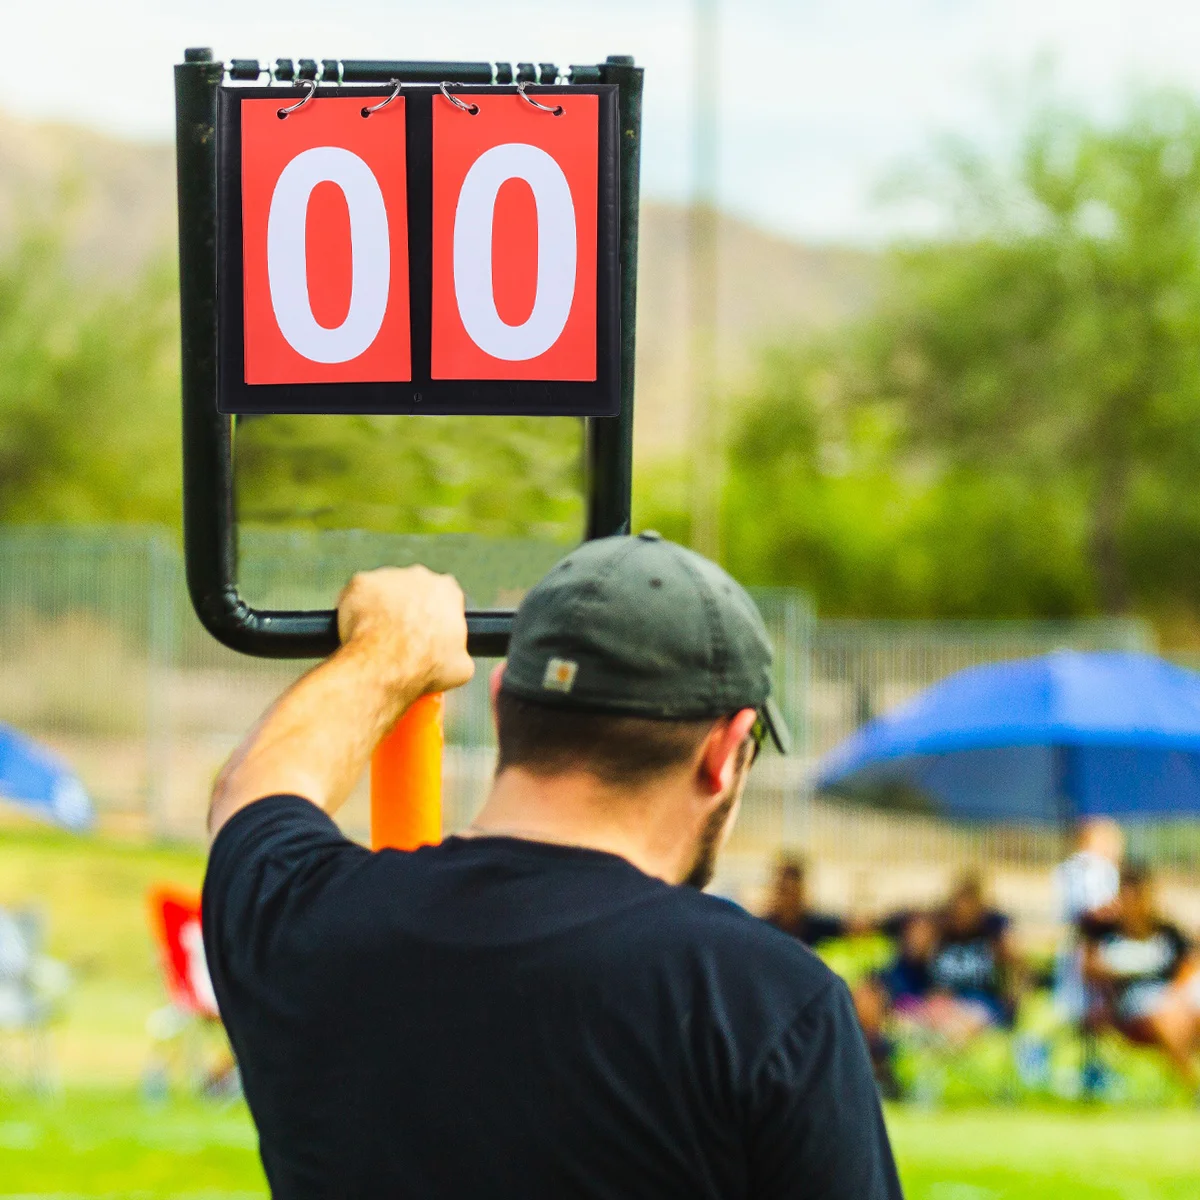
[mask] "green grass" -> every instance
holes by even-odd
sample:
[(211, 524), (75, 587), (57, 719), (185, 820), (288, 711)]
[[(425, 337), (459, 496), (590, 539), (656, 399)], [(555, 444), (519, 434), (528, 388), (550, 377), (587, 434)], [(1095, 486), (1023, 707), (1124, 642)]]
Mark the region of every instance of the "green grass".
[(1200, 1113), (1179, 1110), (1135, 1113), (1089, 1112), (1068, 1108), (1043, 1111), (982, 1109), (928, 1114), (893, 1109), (888, 1120), (908, 1200), (1193, 1200), (1200, 1195)]
[(176, 1099), (160, 1107), (148, 1107), (132, 1091), (114, 1092), (72, 1092), (61, 1100), (0, 1099), (0, 1197), (45, 1196), (63, 1200), (73, 1197), (175, 1197), (179, 1200), (261, 1197), (266, 1194), (254, 1130), (242, 1105), (222, 1109), (198, 1101)]
[[(74, 968), (77, 982), (56, 1040), (55, 1056), (65, 1091), (58, 1100), (36, 1099), (4, 1083), (5, 1048), (0, 1037), (0, 1199), (20, 1196), (87, 1197), (171, 1197), (194, 1200), (266, 1195), (254, 1134), (244, 1107), (223, 1108), (184, 1097), (177, 1074), (175, 1095), (162, 1106), (147, 1106), (139, 1096), (137, 1082), (151, 1055), (145, 1017), (165, 1002), (146, 922), (144, 895), (152, 883), (169, 882), (199, 888), (204, 856), (198, 848), (145, 847), (29, 830), (0, 830), (0, 904), (35, 901), (44, 906), (50, 923), (50, 948)], [(1200, 1112), (1182, 1108), (1095, 1110), (1062, 1104), (1037, 1108), (953, 1108), (936, 1114), (894, 1107), (888, 1117), (909, 1200), (1194, 1200), (1200, 1197)]]
[[(892, 1109), (889, 1121), (908, 1200), (1193, 1200), (1200, 1195), (1200, 1114), (1183, 1111), (1112, 1114), (1063, 1108), (1044, 1110), (981, 1109), (931, 1113)], [(175, 1197), (185, 1200), (264, 1196), (265, 1190), (252, 1127), (242, 1106), (224, 1108), (177, 1098), (160, 1107), (148, 1107), (130, 1090), (118, 1092), (74, 1091), (58, 1101), (0, 1098), (0, 1196), (107, 1197)]]

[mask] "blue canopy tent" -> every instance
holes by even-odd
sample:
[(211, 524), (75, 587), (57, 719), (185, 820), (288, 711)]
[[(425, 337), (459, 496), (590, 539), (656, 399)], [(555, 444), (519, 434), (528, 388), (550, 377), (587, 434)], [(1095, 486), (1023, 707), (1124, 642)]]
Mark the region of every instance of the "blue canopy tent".
[(1084, 815), (1108, 815), (1119, 819), (1200, 817), (1200, 674), (1140, 653), (1060, 651), (1044, 657), (991, 664), (961, 671), (866, 725), (824, 757), (818, 766), (817, 789), (892, 806), (923, 809), (954, 819), (1067, 822)]
[(94, 811), (84, 788), (72, 771), (52, 752), (11, 727), (0, 724), (0, 799), (9, 801), (45, 820), (77, 832), (88, 830), (94, 822)]

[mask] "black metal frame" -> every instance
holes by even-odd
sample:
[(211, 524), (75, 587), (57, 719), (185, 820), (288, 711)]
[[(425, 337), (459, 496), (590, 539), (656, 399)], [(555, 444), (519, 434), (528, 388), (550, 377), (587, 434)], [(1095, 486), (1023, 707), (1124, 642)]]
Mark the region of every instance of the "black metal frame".
[[(213, 61), (209, 50), (190, 50), (175, 68), (180, 277), (185, 556), (189, 591), (197, 616), (212, 636), (237, 651), (267, 657), (292, 658), (321, 657), (338, 646), (334, 611), (259, 611), (246, 604), (237, 589), (237, 534), (232, 449), (232, 418), (217, 411), (217, 102), (224, 78), (253, 82), (266, 71), (254, 60)], [(620, 149), (620, 412), (614, 417), (586, 418), (587, 539), (629, 532), (630, 523), (642, 70), (629, 57), (612, 56), (604, 64), (570, 67), (572, 84), (617, 84)], [(437, 83), (445, 79), (464, 84), (556, 83), (560, 73), (553, 64), (500, 64), (486, 63), (278, 60), (268, 73), (278, 83), (310, 78), (325, 83)], [(468, 650), (477, 657), (505, 654), (513, 615), (507, 610), (468, 611)]]

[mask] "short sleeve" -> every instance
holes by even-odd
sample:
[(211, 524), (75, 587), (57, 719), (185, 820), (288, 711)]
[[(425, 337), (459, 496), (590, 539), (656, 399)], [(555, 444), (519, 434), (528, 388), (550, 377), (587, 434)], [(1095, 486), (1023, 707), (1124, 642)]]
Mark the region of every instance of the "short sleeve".
[(801, 940), (814, 949), (826, 942), (846, 936), (847, 923), (833, 914), (809, 914), (805, 919), (801, 934)]
[(803, 1009), (753, 1073), (749, 1098), (750, 1194), (763, 1200), (900, 1200), (902, 1194), (866, 1047), (845, 985), (837, 979)]
[(1173, 967), (1173, 974), (1176, 978), (1192, 950), (1191, 944), (1182, 931), (1176, 926), (1168, 924), (1164, 927), (1172, 947)]
[(1098, 919), (1094, 917), (1085, 916), (1078, 922), (1078, 931), (1082, 939), (1088, 943), (1097, 944), (1115, 931), (1115, 925), (1112, 921)]
[(327, 893), (332, 879), (370, 854), (366, 849), (348, 840), (324, 811), (302, 797), (278, 795), (259, 800), (236, 812), (219, 831), (210, 852), (202, 896), (202, 925), (206, 956), (222, 1014), (228, 1020), (236, 996), (255, 990), (259, 976), (267, 973), (266, 947), (279, 948), (282, 934)]
[(877, 925), (878, 931), (885, 936), (895, 941), (899, 941), (903, 935), (908, 924), (916, 914), (911, 910), (905, 909), (890, 914), (880, 920)]

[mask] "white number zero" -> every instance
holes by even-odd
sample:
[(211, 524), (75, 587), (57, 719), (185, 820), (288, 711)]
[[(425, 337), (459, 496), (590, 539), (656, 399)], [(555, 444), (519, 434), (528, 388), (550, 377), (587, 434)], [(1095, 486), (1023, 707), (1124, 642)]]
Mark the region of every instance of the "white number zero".
[[(464, 179), (456, 207), (453, 243), (453, 276), (458, 309), (466, 332), (485, 353), (505, 361), (525, 361), (541, 355), (559, 339), (569, 317), (575, 292), (577, 244), (575, 210), (567, 180), (557, 161), (543, 149), (524, 143), (504, 143), (485, 151), (471, 166)], [(538, 269), (535, 299), (530, 316), (519, 326), (503, 322), (495, 305), (492, 272), (492, 250), (495, 200), (502, 184), (511, 179), (523, 179), (531, 188), (536, 204)]]
[[(276, 320), (283, 337), (298, 354), (317, 363), (343, 363), (358, 357), (373, 343), (382, 325), (387, 309), (390, 284), (390, 242), (386, 205), (376, 177), (362, 157), (338, 146), (312, 147), (293, 158), (281, 172), (272, 195), (267, 224), (267, 259), (270, 294)], [(333, 182), (344, 194), (349, 216), (351, 251), (351, 297), (346, 317), (338, 327), (326, 328), (314, 319), (309, 296), (306, 245), (307, 210), (313, 189), (322, 182)]]

